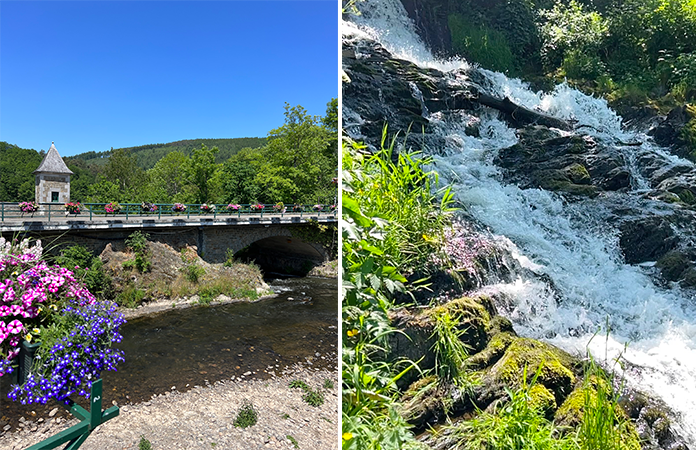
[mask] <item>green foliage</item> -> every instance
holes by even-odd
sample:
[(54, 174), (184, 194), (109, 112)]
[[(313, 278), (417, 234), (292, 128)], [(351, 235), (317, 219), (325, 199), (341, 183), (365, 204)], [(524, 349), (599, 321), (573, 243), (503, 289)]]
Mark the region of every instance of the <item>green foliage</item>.
[(144, 273), (150, 270), (152, 264), (150, 260), (150, 253), (148, 247), (148, 241), (149, 235), (140, 231), (136, 231), (129, 236), (125, 241), (127, 248), (133, 251), (135, 255), (134, 260), (123, 262), (123, 268), (131, 268), (135, 267), (139, 272)]
[(299, 448), (299, 445), (297, 441), (293, 436), (289, 435), (287, 435), (286, 438), (293, 444), (294, 448)]
[(245, 401), (240, 409), (234, 422), (234, 427), (245, 428), (252, 426), (256, 424), (258, 419), (258, 413), (251, 402)]
[[(482, 412), (469, 421), (463, 421), (456, 425), (446, 427), (453, 439), (453, 445), (448, 448), (455, 450), (479, 450), (483, 448), (501, 450), (563, 450), (578, 449), (572, 436), (568, 436), (559, 438), (559, 432), (550, 421), (545, 418), (543, 409), (534, 399), (532, 394), (536, 381), (535, 376), (530, 384), (524, 382), (520, 388), (514, 391), (506, 389), (509, 398), (504, 403), (498, 404), (494, 412)], [(523, 380), (527, 378), (525, 369)]]
[(141, 436), (139, 443), (139, 450), (151, 450), (152, 448), (150, 441), (143, 436)]
[(304, 381), (300, 380), (294, 380), (289, 383), (289, 387), (292, 388), (299, 388), (303, 390), (309, 390), (309, 387)]
[(305, 402), (311, 406), (317, 407), (324, 403), (324, 397), (323, 393), (319, 390), (314, 390), (309, 387), (304, 381), (300, 380), (294, 380), (289, 383), (289, 388), (297, 388), (302, 389), (305, 393), (302, 397)]
[(305, 402), (311, 406), (317, 407), (321, 406), (324, 402), (324, 396), (321, 391), (317, 390), (308, 389), (302, 397)]
[(118, 305), (123, 306), (129, 308), (135, 308), (141, 304), (145, 297), (146, 293), (144, 290), (140, 289), (131, 283), (130, 283), (125, 286), (121, 292), (117, 295), (115, 300)]
[(578, 432), (578, 438), (581, 450), (592, 450), (596, 449), (611, 450), (639, 450), (641, 446), (635, 429), (619, 405), (619, 394), (613, 389), (615, 379), (606, 373), (594, 360), (589, 354), (589, 362), (585, 368), (585, 375), (582, 392), (583, 398), (582, 419)]
[(45, 155), (44, 150), (40, 153), (34, 150), (20, 148), (6, 142), (0, 142), (0, 201), (5, 202), (13, 202), (30, 201), (34, 200), (35, 195), (34, 190), (34, 177), (33, 172), (39, 165)]
[(458, 53), (463, 55), (470, 61), (479, 63), (482, 67), (492, 70), (508, 73), (516, 72), (515, 60), (512, 51), (504, 34), (481, 23), (475, 23), (457, 14), (449, 15), (448, 24), (450, 29), (453, 49)]
[(334, 387), (334, 385), (333, 380), (330, 379), (326, 379), (323, 385), (324, 389), (328, 390), (332, 390)]
[(213, 188), (212, 180), (217, 167), (215, 160), (215, 156), (219, 151), (217, 147), (209, 149), (203, 144), (201, 144), (201, 149), (194, 149), (187, 165), (183, 166), (183, 171), (189, 182), (191, 184), (197, 188), (196, 195), (196, 203), (205, 203), (209, 202)]
[(581, 53), (586, 58), (599, 50), (603, 39), (608, 34), (608, 26), (606, 21), (600, 14), (590, 11), (586, 11), (582, 4), (574, 0), (567, 3), (556, 3), (553, 9), (541, 12), (541, 23), (540, 31), (543, 38), (543, 44), (541, 50), (542, 59), (547, 68), (552, 69), (559, 66), (571, 49), (575, 52), (574, 59), (579, 59)]
[[(438, 183), (437, 173), (424, 170), (432, 159), (422, 157), (417, 153), (401, 153), (393, 155), (396, 137), (392, 139), (389, 147), (385, 147), (386, 131), (385, 127), (382, 142), (382, 149), (373, 155), (363, 153), (353, 146), (344, 152), (343, 162), (344, 166), (343, 181), (348, 191), (343, 196), (343, 212), (351, 219), (360, 221), (357, 225), (366, 229), (377, 228), (379, 223), (390, 224), (378, 233), (365, 233), (365, 242), (354, 248), (343, 248), (344, 260), (352, 264), (357, 263), (353, 256), (369, 248), (379, 249), (365, 260), (365, 274), (372, 271), (371, 267), (376, 264), (396, 267), (405, 271), (419, 270), (426, 271), (431, 264), (432, 254), (440, 251), (441, 246), (438, 237), (443, 235), (453, 199), (449, 189), (442, 189), (433, 194), (433, 189)], [(386, 286), (391, 293), (394, 289), (394, 284), (387, 281)], [(358, 217), (356, 207), (365, 213), (363, 217)], [(347, 232), (356, 234), (357, 230), (349, 226)], [(369, 277), (371, 283), (376, 283), (377, 278)], [(377, 222), (367, 217), (378, 217)], [(390, 273), (394, 270), (383, 268)]]
[(181, 260), (185, 265), (180, 270), (184, 273), (185, 277), (189, 282), (194, 283), (198, 283), (201, 277), (205, 276), (205, 269), (197, 264), (197, 255), (191, 249), (187, 248), (181, 250)]
[(437, 372), (439, 379), (451, 381), (460, 386), (463, 386), (466, 362), (468, 355), (467, 349), (460, 338), (467, 330), (458, 328), (459, 321), (454, 318), (447, 310), (442, 310), (433, 315), (435, 325), (433, 333), (434, 341), (432, 348), (435, 354), (435, 371)]
[(692, 161), (696, 161), (696, 105), (690, 105), (686, 108), (691, 117), (690, 121), (687, 124), (682, 131), (682, 137), (689, 145), (691, 150), (690, 154), (690, 158)]
[(119, 189), (114, 193), (116, 201), (121, 201), (136, 200), (146, 183), (146, 174), (144, 170), (137, 165), (137, 159), (127, 150), (121, 149), (113, 150), (113, 149), (104, 169), (104, 173), (106, 180), (116, 185)]
[(61, 250), (59, 255), (52, 259), (54, 263), (70, 269), (75, 273), (76, 277), (83, 280), (86, 286), (92, 294), (101, 298), (113, 299), (112, 280), (103, 270), (103, 264), (99, 257), (94, 255), (84, 247), (80, 245), (74, 245)]

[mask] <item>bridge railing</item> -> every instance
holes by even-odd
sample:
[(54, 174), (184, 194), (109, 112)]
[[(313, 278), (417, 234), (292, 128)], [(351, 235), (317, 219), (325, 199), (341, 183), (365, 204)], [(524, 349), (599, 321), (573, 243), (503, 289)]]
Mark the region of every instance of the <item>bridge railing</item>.
[(36, 211), (24, 205), (24, 211), (20, 203), (0, 202), (0, 221), (15, 219), (50, 220), (65, 217), (87, 217), (91, 220), (98, 218), (122, 217), (127, 220), (132, 217), (154, 216), (158, 218), (179, 216), (188, 218), (198, 216), (228, 217), (255, 216), (262, 217), (271, 215), (282, 217), (286, 215), (302, 216), (337, 216), (336, 205), (316, 204), (297, 204), (280, 206), (276, 204), (184, 204), (162, 203), (124, 203), (117, 205), (110, 203), (86, 203), (82, 204), (44, 203), (37, 204)]

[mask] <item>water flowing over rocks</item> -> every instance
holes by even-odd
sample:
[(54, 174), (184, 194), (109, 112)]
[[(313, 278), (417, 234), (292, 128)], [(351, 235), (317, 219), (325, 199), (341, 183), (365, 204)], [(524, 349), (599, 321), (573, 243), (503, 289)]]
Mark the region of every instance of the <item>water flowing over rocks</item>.
[[(397, 2), (365, 2), (362, 16), (343, 28), (343, 127), (348, 136), (379, 149), (384, 127), (388, 125), (388, 138), (401, 131), (396, 148), (418, 150), (435, 158), (432, 167), (444, 182), (450, 183), (462, 209), (459, 239), (463, 242), (492, 241), (495, 252), (477, 251), (474, 258), (461, 258), (459, 289), (448, 272), (435, 273), (433, 286), (446, 292), (416, 295), (419, 306), (393, 311), (389, 319), (400, 332), (390, 336), (391, 358), (416, 360), (422, 370), (434, 367), (432, 308), (454, 308), (471, 352), (468, 360), (484, 381), (472, 393), (409, 373), (400, 380), (403, 389), (404, 416), (419, 430), (442, 422), (446, 416), (467, 419), (478, 409), (490, 408), (505, 396), (504, 385), (517, 381), (510, 374), (526, 366), (532, 374), (545, 360), (537, 397), (555, 423), (576, 423), (578, 399), (583, 393), (582, 355), (588, 350), (612, 357), (626, 358), (623, 375), (629, 384), (622, 403), (628, 416), (635, 419), (635, 431), (627, 440), (646, 449), (687, 449), (696, 444), (696, 402), (690, 400), (695, 377), (693, 327), (696, 322), (696, 165), (679, 157), (677, 136), (685, 121), (676, 111), (667, 118), (636, 112), (633, 127), (653, 123), (653, 130), (626, 131), (617, 115), (604, 102), (560, 85), (550, 93), (534, 93), (522, 82), (457, 61), (439, 61), (431, 57), (400, 17), (406, 14)], [(421, 439), (431, 448), (448, 448), (447, 436), (426, 434)], [(601, 343), (591, 337), (607, 323), (612, 335)], [(417, 22), (413, 30), (426, 26), (430, 19)], [(425, 306), (432, 300), (440, 306)]]

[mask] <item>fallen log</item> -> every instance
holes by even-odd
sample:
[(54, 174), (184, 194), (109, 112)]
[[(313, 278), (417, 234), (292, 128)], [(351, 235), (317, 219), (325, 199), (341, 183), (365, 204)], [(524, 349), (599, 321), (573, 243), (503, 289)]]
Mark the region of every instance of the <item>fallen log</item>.
[(540, 112), (535, 111), (516, 104), (507, 97), (501, 100), (495, 97), (483, 93), (479, 93), (478, 97), (471, 99), (483, 105), (496, 109), (506, 114), (509, 120), (518, 125), (533, 124), (543, 125), (569, 131), (572, 129), (571, 124), (566, 121), (556, 118)]

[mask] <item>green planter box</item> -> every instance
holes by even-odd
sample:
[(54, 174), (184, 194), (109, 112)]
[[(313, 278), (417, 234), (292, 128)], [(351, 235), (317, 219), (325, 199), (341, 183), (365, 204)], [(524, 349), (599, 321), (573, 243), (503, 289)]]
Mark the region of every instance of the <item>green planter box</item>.
[(22, 384), (25, 382), (30, 371), (35, 358), (36, 353), (41, 343), (30, 343), (24, 340), (23, 340), (20, 349), (20, 353), (16, 359), (18, 367), (12, 374), (12, 382), (15, 384)]

